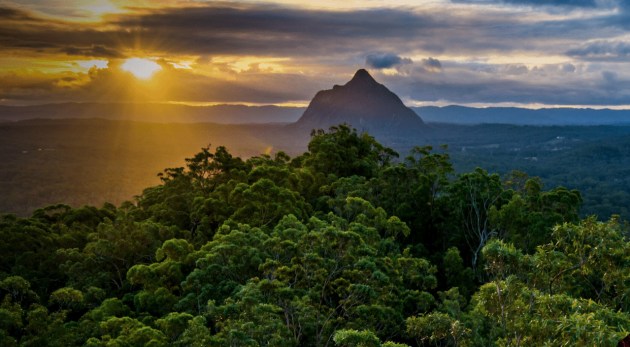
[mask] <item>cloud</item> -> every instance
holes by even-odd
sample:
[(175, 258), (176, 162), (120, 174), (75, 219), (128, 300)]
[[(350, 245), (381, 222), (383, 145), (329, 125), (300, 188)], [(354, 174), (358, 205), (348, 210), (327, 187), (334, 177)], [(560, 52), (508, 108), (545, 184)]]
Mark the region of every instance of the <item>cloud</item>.
[(488, 17), (483, 11), (468, 13), (451, 13), (446, 9), (427, 11), (382, 8), (365, 10), (342, 11), (309, 10), (268, 5), (241, 5), (227, 3), (199, 8), (172, 8), (156, 10), (148, 10), (136, 13), (110, 16), (107, 24), (116, 28), (110, 34), (118, 39), (115, 43), (121, 46), (132, 46), (139, 41), (156, 50), (176, 51), (182, 54), (291, 56), (295, 57), (316, 56), (346, 56), (364, 52), (367, 47), (379, 47), (379, 51), (400, 56), (405, 53), (421, 49), (440, 54), (497, 51), (507, 52), (521, 49), (521, 45), (529, 45), (528, 49), (545, 48), (560, 50), (564, 40), (591, 39), (598, 24), (587, 21), (533, 21), (517, 13)]
[(597, 0), (500, 0), (501, 2), (517, 4), (539, 6), (557, 6), (580, 7), (597, 7)]
[[(137, 29), (137, 34), (150, 33), (158, 34), (164, 40), (160, 44), (169, 48), (191, 53), (216, 54), (299, 55), (334, 54), (363, 51), (368, 46), (379, 41), (386, 52), (391, 47), (404, 43), (408, 39), (440, 25), (439, 20), (431, 15), (395, 9), (375, 9), (356, 11), (338, 11), (308, 10), (266, 5), (242, 5), (228, 4), (220, 6), (211, 5), (201, 8), (186, 8), (148, 11), (144, 13), (112, 17), (112, 23), (122, 28)], [(382, 42), (385, 38), (390, 42)]]
[[(104, 23), (99, 27), (90, 24), (48, 19), (26, 11), (0, 6), (0, 15), (12, 20), (0, 21), (0, 49), (22, 50), (32, 48), (48, 48), (73, 53), (85, 52), (91, 56), (110, 57), (114, 51), (124, 55), (124, 50), (142, 50), (156, 54), (176, 53), (181, 54), (211, 55), (309, 56), (331, 54), (355, 54), (378, 42), (386, 51), (399, 45), (414, 46), (407, 39), (443, 24), (433, 16), (395, 9), (376, 9), (357, 11), (338, 11), (308, 10), (269, 5), (245, 5), (234, 3), (211, 3), (204, 7), (148, 9), (122, 14), (112, 14), (104, 17)], [(95, 51), (92, 47), (101, 47), (107, 50)], [(28, 23), (22, 18), (28, 18)], [(388, 42), (382, 43), (385, 38)]]
[(105, 30), (100, 30), (93, 25), (74, 23), (40, 17), (28, 11), (0, 6), (0, 46), (0, 50), (20, 52), (20, 55), (48, 55), (58, 53), (63, 53), (73, 55), (80, 55), (84, 52), (86, 56), (95, 57), (111, 57), (120, 56), (115, 50), (121, 36)]
[(113, 49), (108, 48), (102, 45), (93, 45), (90, 47), (77, 47), (71, 46), (62, 48), (61, 51), (69, 55), (73, 55), (91, 57), (117, 58), (121, 58), (125, 56), (125, 55)]
[(442, 71), (442, 66), (441, 62), (437, 59), (429, 57), (430, 58), (423, 59), (422, 62), (423, 68), (430, 72), (437, 72)]
[[(440, 74), (424, 74), (419, 72), (407, 77), (405, 83), (396, 85), (392, 89), (405, 99), (420, 102), (444, 102), (454, 104), (467, 104), (471, 103), (484, 104), (506, 103), (525, 104), (572, 105), (630, 105), (630, 75), (610, 70), (614, 65), (602, 65), (592, 71), (572, 64), (551, 64), (527, 69), (523, 66), (507, 64), (501, 65), (474, 66), (446, 61), (441, 63), (447, 68)], [(511, 75), (505, 71), (512, 71)], [(390, 83), (394, 83), (393, 77)]]
[(576, 66), (570, 63), (565, 63), (567, 64), (563, 64), (561, 68), (561, 71), (567, 73), (574, 73), (576, 70)]
[(5, 7), (0, 7), (0, 19), (5, 20), (3, 21), (10, 20), (20, 20), (22, 21), (27, 20), (31, 20), (34, 18), (26, 11), (20, 10), (15, 8)]
[(532, 6), (547, 6), (570, 7), (583, 7), (592, 8), (597, 6), (598, 4), (596, 0), (452, 0), (452, 2), (462, 3), (481, 4), (510, 4)]
[[(246, 103), (280, 103), (293, 100), (301, 100), (311, 97), (319, 87), (320, 81), (295, 74), (276, 74), (272, 76), (254, 72), (241, 73), (236, 79), (204, 76), (185, 69), (176, 69), (166, 62), (159, 61), (162, 70), (154, 74), (149, 83), (137, 79), (131, 74), (120, 69), (121, 60), (110, 63), (108, 68), (93, 67), (86, 73), (75, 73), (68, 71), (57, 73), (48, 73), (30, 72), (18, 74), (14, 73), (0, 73), (0, 80), (4, 81), (0, 86), (0, 100), (9, 104), (24, 104), (62, 102), (159, 102), (171, 101), (190, 102)], [(286, 88), (287, 84), (293, 87)]]
[(626, 61), (630, 55), (630, 42), (618, 41), (595, 41), (582, 46), (568, 50), (566, 54), (570, 56), (585, 60), (596, 61)]
[(618, 81), (618, 74), (614, 72), (610, 71), (603, 71), (602, 73), (602, 77), (607, 84), (612, 84)]
[(371, 54), (366, 57), (366, 66), (377, 69), (391, 68), (398, 65), (405, 64), (410, 64), (414, 61), (408, 58), (404, 58), (392, 53), (386, 53), (382, 54)]
[[(613, 85), (607, 81), (608, 88), (603, 89), (601, 85), (580, 85), (570, 86), (564, 85), (534, 84), (512, 80), (496, 80), (494, 81), (479, 81), (475, 83), (460, 81), (453, 81), (446, 83), (441, 83), (434, 81), (418, 81), (414, 83), (413, 89), (407, 96), (413, 100), (420, 101), (444, 101), (455, 104), (478, 103), (509, 103), (563, 105), (619, 105), (630, 104), (630, 93), (628, 89), (629, 81), (619, 81)], [(612, 88), (618, 88), (619, 93), (609, 93)]]
[[(627, 9), (606, 13), (589, 10), (596, 5), (605, 7), (604, 1), (467, 0), (484, 6), (456, 6), (447, 3), (429, 8), (380, 8), (334, 11), (241, 2), (205, 2), (195, 7), (128, 8), (126, 13), (106, 15), (100, 24), (61, 20), (38, 16), (35, 12), (0, 6), (0, 51), (6, 52), (0, 58), (11, 56), (66, 62), (70, 59), (100, 59), (110, 61), (111, 71), (72, 76), (55, 74), (31, 76), (21, 86), (13, 85), (18, 79), (2, 75), (0, 79), (8, 82), (0, 88), (0, 98), (87, 100), (129, 98), (127, 85), (142, 89), (134, 80), (114, 72), (116, 60), (138, 55), (162, 58), (167, 62), (196, 61), (204, 71), (170, 69), (158, 79), (174, 101), (237, 102), (268, 102), (307, 101), (319, 90), (344, 81), (358, 67), (366, 65), (374, 69), (396, 68), (399, 73), (394, 75), (378, 74), (392, 90), (400, 91), (414, 100), (449, 100), (453, 102), (547, 102), (555, 104), (600, 104), (605, 102), (630, 104), (626, 89), (612, 92), (612, 87), (628, 89), (630, 45), (623, 40), (630, 23)], [(614, 80), (604, 80), (603, 71), (621, 71)], [(270, 68), (265, 60), (278, 60), (277, 68)], [(558, 13), (548, 12), (547, 5), (559, 7)], [(145, 93), (145, 100), (165, 95)], [(535, 6), (525, 10), (507, 4)]]
[(220, 55), (295, 57), (302, 59), (306, 57), (339, 57), (360, 56), (367, 48), (376, 47), (384, 53), (376, 54), (367, 61), (376, 65), (396, 63), (396, 55), (405, 63), (404, 53), (423, 51), (427, 54), (469, 54), (480, 55), (513, 52), (525, 48), (530, 51), (542, 50), (551, 54), (575, 42), (584, 42), (602, 32), (602, 36), (610, 34), (600, 23), (585, 19), (569, 21), (538, 21), (522, 18), (522, 14), (504, 12), (499, 16), (488, 16), (483, 10), (461, 13), (444, 8), (427, 11), (381, 8), (365, 10), (340, 11), (311, 10), (271, 5), (243, 4), (221, 2), (207, 4), (203, 7), (146, 9), (124, 14), (107, 15), (101, 29), (92, 25), (39, 18), (30, 13), (5, 8), (8, 16), (26, 16), (37, 21), (28, 25), (12, 22), (8, 24), (0, 21), (0, 49), (41, 51), (45, 50), (105, 58), (128, 55), (135, 49), (154, 56), (177, 54), (215, 56)]

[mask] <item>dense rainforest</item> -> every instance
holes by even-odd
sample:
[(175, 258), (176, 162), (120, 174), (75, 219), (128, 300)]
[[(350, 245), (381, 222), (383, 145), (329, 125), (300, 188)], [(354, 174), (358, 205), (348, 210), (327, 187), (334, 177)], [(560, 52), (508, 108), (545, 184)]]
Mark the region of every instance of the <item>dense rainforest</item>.
[[(155, 174), (167, 167), (185, 166), (184, 159), (212, 142), (227, 147), (232, 155), (247, 158), (264, 153), (283, 151), (295, 158), (307, 150), (310, 131), (297, 132), (284, 125), (223, 125), (208, 123), (182, 124), (166, 124), (94, 119), (61, 119), (57, 120), (34, 120), (0, 124), (0, 211), (24, 217), (29, 216), (38, 208), (61, 203), (75, 207), (87, 205), (100, 206), (107, 201), (117, 205), (138, 195), (147, 187), (161, 183)], [(401, 154), (400, 161), (417, 145), (438, 147), (446, 143), (455, 174), (468, 172), (480, 167), (504, 177), (515, 169), (541, 178), (545, 188), (560, 186), (579, 190), (582, 195), (581, 218), (596, 215), (604, 219), (616, 213), (624, 220), (630, 219), (630, 126), (523, 126), (492, 124), (473, 126), (429, 124), (430, 130), (411, 136), (374, 136), (378, 141)]]
[(205, 148), (186, 161), (186, 167), (169, 168), (160, 174), (161, 184), (146, 189), (133, 202), (99, 207), (56, 205), (36, 210), (28, 219), (9, 214), (0, 216), (0, 346), (434, 346), (612, 346), (630, 333), (630, 244), (626, 227), (615, 215), (607, 221), (580, 217), (581, 193), (561, 187), (543, 189), (541, 179), (516, 171), (502, 177), (479, 168), (456, 174), (445, 148), (414, 147), (406, 158), (367, 135), (342, 125), (313, 132), (306, 152), (293, 158), (282, 152), (243, 159), (233, 156), (225, 147)]

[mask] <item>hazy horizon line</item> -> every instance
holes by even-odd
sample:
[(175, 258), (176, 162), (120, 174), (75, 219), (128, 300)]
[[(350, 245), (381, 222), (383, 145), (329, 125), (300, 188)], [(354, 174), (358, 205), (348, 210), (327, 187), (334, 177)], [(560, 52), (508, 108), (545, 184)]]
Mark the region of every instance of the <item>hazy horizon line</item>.
[[(177, 105), (193, 107), (237, 106), (254, 107), (302, 108), (307, 108), (310, 102), (263, 103), (243, 102), (192, 102), (182, 101), (148, 102), (85, 101), (64, 101), (60, 102), (29, 103), (19, 104), (4, 104), (0, 101), (0, 106), (13, 107), (31, 107), (53, 105), (82, 104), (115, 105)], [(438, 107), (442, 108), (455, 106), (480, 109), (497, 108), (517, 108), (534, 110), (547, 109), (582, 109), (605, 110), (630, 110), (630, 105), (559, 105), (543, 104), (497, 103), (452, 103), (439, 101), (437, 102), (403, 102), (406, 106), (411, 108), (434, 107)]]

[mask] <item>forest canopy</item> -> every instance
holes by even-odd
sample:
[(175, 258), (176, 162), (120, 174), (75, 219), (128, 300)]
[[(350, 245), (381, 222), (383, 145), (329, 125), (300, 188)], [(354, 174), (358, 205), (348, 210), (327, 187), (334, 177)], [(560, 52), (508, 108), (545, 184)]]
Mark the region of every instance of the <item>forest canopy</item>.
[(243, 159), (232, 155), (226, 147), (204, 148), (186, 161), (186, 167), (167, 168), (160, 174), (161, 184), (146, 189), (134, 200), (119, 205), (72, 207), (61, 204), (38, 209), (27, 219), (7, 214), (0, 216), (0, 346), (451, 346), (615, 345), (630, 332), (630, 305), (630, 246), (626, 227), (614, 215), (607, 221), (580, 217), (581, 193), (561, 187), (544, 189), (541, 179), (516, 171), (504, 177), (479, 169), (455, 174), (446, 148), (416, 147), (405, 157), (345, 124), (312, 133), (307, 152), (293, 158), (282, 152)]

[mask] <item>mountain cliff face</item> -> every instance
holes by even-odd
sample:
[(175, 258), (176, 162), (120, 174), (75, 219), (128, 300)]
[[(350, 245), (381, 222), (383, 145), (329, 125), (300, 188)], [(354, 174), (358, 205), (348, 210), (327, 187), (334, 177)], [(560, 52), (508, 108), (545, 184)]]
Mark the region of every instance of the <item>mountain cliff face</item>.
[(294, 125), (300, 128), (319, 129), (327, 129), (331, 126), (346, 123), (360, 131), (366, 131), (372, 134), (412, 134), (422, 130), (426, 126), (421, 118), (412, 110), (404, 105), (398, 96), (381, 84), (375, 81), (366, 70), (360, 68), (349, 82), (342, 86), (335, 85), (331, 90), (319, 91), (312, 100), (302, 116)]

